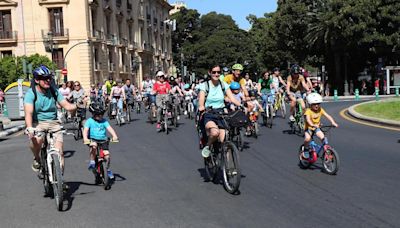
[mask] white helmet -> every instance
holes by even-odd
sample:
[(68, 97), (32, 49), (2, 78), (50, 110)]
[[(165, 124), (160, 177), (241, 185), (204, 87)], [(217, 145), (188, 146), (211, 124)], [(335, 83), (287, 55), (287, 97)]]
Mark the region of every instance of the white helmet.
[(157, 77), (164, 76), (165, 76), (163, 71), (158, 71), (156, 75)]
[(312, 105), (313, 104), (318, 104), (323, 102), (323, 99), (321, 95), (317, 93), (312, 93), (307, 96), (307, 100), (308, 104)]

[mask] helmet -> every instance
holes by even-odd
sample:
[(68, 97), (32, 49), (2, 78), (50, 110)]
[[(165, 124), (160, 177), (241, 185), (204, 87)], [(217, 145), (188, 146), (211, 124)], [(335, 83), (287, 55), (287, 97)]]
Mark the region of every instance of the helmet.
[(277, 67), (276, 66), (273, 70), (273, 72), (276, 72), (281, 70)]
[(237, 82), (232, 82), (230, 85), (230, 89), (232, 90), (236, 90), (240, 89), (240, 84)]
[(292, 66), (290, 72), (292, 74), (300, 74), (301, 71), (299, 66), (296, 64)]
[(175, 80), (175, 79), (172, 75), (169, 79), (169, 81), (174, 82)]
[(42, 78), (52, 78), (53, 75), (49, 68), (48, 68), (44, 65), (40, 65), (39, 67), (33, 70), (33, 72), (32, 72), (35, 79)]
[(252, 97), (256, 97), (256, 92), (253, 90), (249, 90), (251, 91), (248, 91), (249, 96)]
[(158, 71), (156, 75), (158, 77), (165, 76), (164, 72), (162, 71)]
[(89, 107), (89, 111), (94, 115), (103, 115), (105, 112), (105, 110), (101, 104), (97, 102), (92, 102), (94, 103), (91, 103)]
[(227, 67), (223, 67), (223, 72), (229, 72), (229, 68)]
[(185, 90), (190, 88), (190, 85), (189, 84), (185, 84), (184, 87)]
[(234, 64), (232, 67), (232, 70), (241, 70), (242, 71), (244, 69), (242, 65), (237, 63), (238, 64)]
[(117, 79), (116, 82), (117, 84), (122, 83), (122, 80), (121, 79)]
[(307, 100), (308, 104), (312, 105), (313, 104), (318, 104), (323, 102), (323, 99), (321, 95), (317, 93), (312, 93), (307, 96)]

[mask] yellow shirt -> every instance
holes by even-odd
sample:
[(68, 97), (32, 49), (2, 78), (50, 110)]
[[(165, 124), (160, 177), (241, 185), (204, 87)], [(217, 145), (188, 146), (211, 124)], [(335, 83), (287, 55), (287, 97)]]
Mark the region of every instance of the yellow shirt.
[[(306, 116), (310, 116), (311, 121), (313, 124), (314, 125), (318, 125), (320, 124), (321, 116), (325, 114), (325, 110), (321, 108), (316, 112), (315, 112), (309, 108), (307, 108), (304, 114)], [(308, 125), (307, 121), (305, 121), (305, 129), (315, 130), (315, 128)]]
[[(235, 79), (235, 76), (233, 74), (229, 74), (224, 77), (224, 81), (229, 85), (234, 81), (237, 81), (233, 79)], [(245, 86), (246, 82), (244, 78), (240, 78), (239, 83), (241, 86)]]

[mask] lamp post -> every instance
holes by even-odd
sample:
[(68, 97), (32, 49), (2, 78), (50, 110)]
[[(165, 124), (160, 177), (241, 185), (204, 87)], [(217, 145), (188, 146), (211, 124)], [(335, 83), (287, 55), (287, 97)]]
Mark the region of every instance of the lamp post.
[(48, 52), (50, 52), (51, 56), (51, 60), (53, 61), (53, 52), (55, 43), (53, 37), (53, 33), (54, 32), (50, 31), (47, 33), (47, 37), (44, 40), (45, 51)]
[[(82, 44), (90, 44), (90, 40), (86, 40), (86, 41), (79, 42), (75, 44), (69, 48), (64, 56), (63, 61), (63, 69), (66, 69), (67, 68), (67, 64), (66, 59), (70, 51), (75, 47)], [(68, 81), (67, 76), (67, 74), (65, 74), (64, 77), (64, 82)]]

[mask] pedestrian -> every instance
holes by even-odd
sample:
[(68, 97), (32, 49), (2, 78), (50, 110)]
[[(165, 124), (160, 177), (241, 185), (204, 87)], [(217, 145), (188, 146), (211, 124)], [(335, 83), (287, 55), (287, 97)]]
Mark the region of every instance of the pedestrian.
[(349, 91), (350, 95), (353, 95), (354, 93), (354, 85), (353, 80), (350, 80), (349, 85)]
[(363, 95), (367, 95), (367, 84), (365, 79), (363, 79), (361, 83), (361, 94)]
[(4, 96), (4, 91), (3, 93), (2, 89), (0, 89), (0, 113), (3, 113), (5, 99)]
[(330, 95), (330, 84), (327, 82), (325, 86), (325, 96), (329, 97)]

